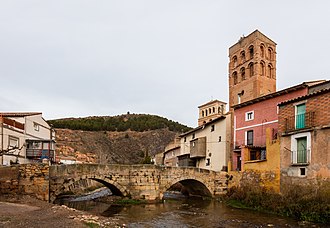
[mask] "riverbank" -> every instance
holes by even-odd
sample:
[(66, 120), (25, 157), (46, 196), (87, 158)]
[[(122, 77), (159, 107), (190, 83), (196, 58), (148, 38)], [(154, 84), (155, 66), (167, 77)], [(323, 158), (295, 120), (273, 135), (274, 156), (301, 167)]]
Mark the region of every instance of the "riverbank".
[(24, 228), (29, 227), (33, 228), (56, 227), (73, 227), (77, 228), (96, 227), (121, 227), (122, 224), (118, 224), (116, 218), (104, 218), (106, 217), (92, 215), (63, 205), (61, 206), (48, 203), (26, 195), (15, 196), (9, 195), (0, 195), (0, 227), (17, 228)]
[(250, 209), (278, 215), (290, 217), (302, 221), (315, 222), (317, 223), (330, 224), (330, 184), (323, 184), (319, 186), (315, 185), (311, 186), (298, 186), (292, 185), (288, 186), (282, 190), (282, 194), (280, 194), (270, 191), (259, 186), (255, 186), (250, 184), (246, 184), (238, 188), (231, 188), (229, 191), (225, 200), (229, 206), (236, 207), (234, 208)]

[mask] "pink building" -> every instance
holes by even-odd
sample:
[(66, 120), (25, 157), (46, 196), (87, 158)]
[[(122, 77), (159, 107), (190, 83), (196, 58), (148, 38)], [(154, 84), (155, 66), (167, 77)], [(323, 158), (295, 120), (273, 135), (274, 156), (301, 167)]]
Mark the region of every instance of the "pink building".
[[(266, 160), (266, 128), (271, 128), (273, 138), (277, 139), (278, 123), (278, 109), (277, 105), (282, 102), (288, 100), (301, 96), (306, 95), (310, 86), (317, 84), (324, 81), (315, 81), (311, 82), (305, 82), (301, 84), (256, 98), (233, 106), (234, 112), (233, 135), (233, 143), (234, 145), (232, 157), (232, 166), (233, 170), (241, 170), (245, 160)], [(244, 146), (250, 148), (249, 158), (245, 158), (241, 151)]]

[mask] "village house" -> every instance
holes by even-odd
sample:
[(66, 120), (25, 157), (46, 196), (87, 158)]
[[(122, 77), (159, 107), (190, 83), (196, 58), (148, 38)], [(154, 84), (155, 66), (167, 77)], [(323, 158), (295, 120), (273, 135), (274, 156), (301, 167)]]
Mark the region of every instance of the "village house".
[(266, 130), (268, 127), (271, 131), (270, 140), (277, 140), (278, 128), (278, 108), (277, 106), (280, 102), (288, 100), (301, 96), (306, 95), (309, 87), (324, 82), (324, 80), (320, 80), (318, 81), (304, 82), (304, 83), (256, 98), (233, 106), (234, 111), (233, 136), (234, 147), (233, 154), (233, 170), (244, 170), (244, 165), (246, 162), (259, 161), (267, 161), (266, 142)]
[(281, 186), (294, 183), (304, 184), (309, 183), (315, 184), (319, 180), (330, 180), (330, 94), (330, 81), (326, 82), (310, 87), (308, 94), (286, 101), (279, 103), (279, 124), (280, 144), (281, 156), (280, 160), (281, 164)]
[(229, 142), (227, 138), (227, 129), (230, 124), (230, 114), (226, 113), (226, 103), (217, 100), (213, 100), (198, 107), (199, 111), (198, 127), (180, 135), (178, 139), (166, 147), (164, 154), (164, 166), (189, 166), (207, 169), (216, 171), (227, 170), (227, 165), (229, 150)]
[(44, 159), (55, 161), (55, 132), (43, 118), (42, 113), (34, 112), (24, 112), (20, 113), (0, 113), (0, 165), (21, 164), (35, 162), (40, 162)]
[(280, 147), (278, 135), (278, 108), (277, 106), (280, 102), (301, 96), (306, 95), (309, 87), (325, 81), (323, 80), (319, 81), (305, 82), (304, 83), (263, 96), (254, 99), (237, 105), (233, 106), (234, 112), (234, 148), (232, 156), (233, 164), (233, 170), (252, 172), (262, 180), (264, 188), (265, 187), (271, 188), (279, 193), (280, 190)]

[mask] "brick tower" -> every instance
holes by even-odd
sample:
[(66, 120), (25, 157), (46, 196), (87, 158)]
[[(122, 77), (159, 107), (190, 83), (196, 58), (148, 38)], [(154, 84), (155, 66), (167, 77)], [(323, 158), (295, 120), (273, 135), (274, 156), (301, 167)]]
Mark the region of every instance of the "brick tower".
[(229, 48), (229, 105), (230, 109), (234, 105), (271, 93), (276, 92), (276, 43), (257, 30), (245, 37), (241, 37), (239, 41)]

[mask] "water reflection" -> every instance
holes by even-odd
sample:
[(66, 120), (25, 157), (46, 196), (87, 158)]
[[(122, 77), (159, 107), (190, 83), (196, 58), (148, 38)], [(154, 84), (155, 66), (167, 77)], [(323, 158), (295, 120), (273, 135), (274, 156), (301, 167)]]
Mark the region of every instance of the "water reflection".
[[(84, 210), (96, 215), (100, 215), (108, 217), (114, 217), (119, 223), (124, 224), (128, 227), (138, 228), (147, 227), (224, 227), (228, 228), (235, 227), (301, 227), (297, 221), (288, 218), (252, 211), (231, 208), (220, 202), (212, 200), (201, 200), (201, 198), (194, 198), (178, 197), (175, 199), (165, 199), (163, 203), (155, 204), (129, 205), (124, 206), (115, 204), (110, 199), (82, 201), (65, 202), (66, 205), (80, 210)], [(304, 227), (322, 227), (321, 225), (309, 224)]]

